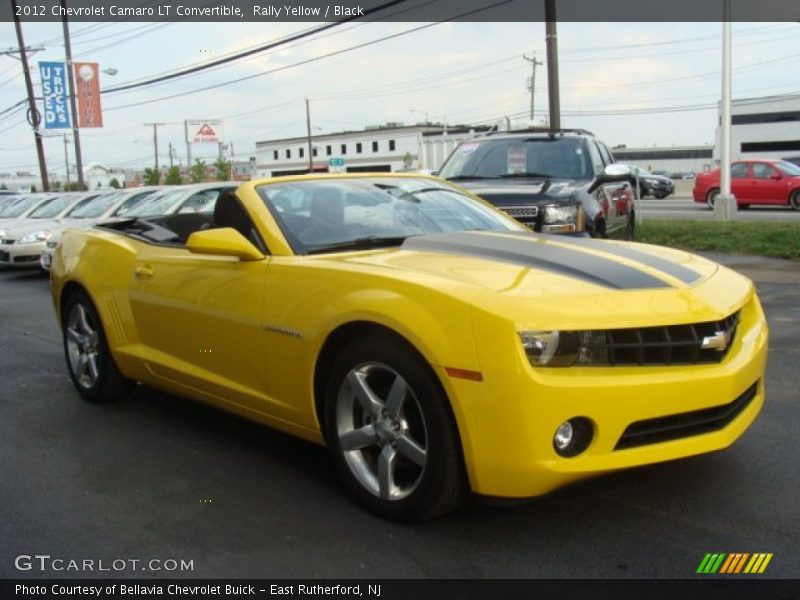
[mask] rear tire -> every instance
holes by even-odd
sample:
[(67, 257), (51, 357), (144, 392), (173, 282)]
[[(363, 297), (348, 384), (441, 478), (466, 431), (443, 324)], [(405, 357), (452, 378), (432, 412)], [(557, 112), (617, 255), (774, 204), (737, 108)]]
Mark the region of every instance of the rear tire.
[(707, 197), (707, 203), (710, 209), (714, 211), (714, 207), (716, 200), (720, 193), (719, 189), (713, 189), (708, 192)]
[(68, 369), (73, 382), (78, 392), (85, 400), (95, 403), (104, 403), (127, 396), (135, 386), (134, 382), (124, 377), (117, 368), (111, 355), (97, 310), (88, 295), (82, 291), (76, 291), (70, 295), (64, 307), (63, 316), (63, 345)]
[(373, 335), (348, 344), (340, 353), (332, 368), (325, 392), (323, 427), (327, 444), (340, 478), (357, 501), (368, 510), (382, 517), (405, 522), (418, 521), (454, 510), (463, 501), (467, 488), (458, 432), (446, 397), (429, 365), (407, 344), (382, 336)]

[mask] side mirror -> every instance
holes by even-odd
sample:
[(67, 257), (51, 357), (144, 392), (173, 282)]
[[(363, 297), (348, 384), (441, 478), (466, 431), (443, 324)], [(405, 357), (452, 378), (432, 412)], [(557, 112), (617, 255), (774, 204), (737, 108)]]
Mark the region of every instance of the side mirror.
[(596, 176), (589, 188), (587, 193), (592, 193), (600, 186), (607, 183), (616, 182), (629, 181), (632, 176), (631, 171), (628, 166), (617, 164), (611, 164), (606, 166), (602, 173)]
[(782, 179), (782, 175), (780, 173), (776, 172), (773, 172), (770, 178), (774, 180), (778, 180)]
[(186, 243), (186, 247), (191, 253), (201, 254), (236, 257), (243, 261), (252, 261), (261, 260), (265, 257), (259, 250), (237, 231), (232, 228), (220, 228), (197, 231), (191, 234)]

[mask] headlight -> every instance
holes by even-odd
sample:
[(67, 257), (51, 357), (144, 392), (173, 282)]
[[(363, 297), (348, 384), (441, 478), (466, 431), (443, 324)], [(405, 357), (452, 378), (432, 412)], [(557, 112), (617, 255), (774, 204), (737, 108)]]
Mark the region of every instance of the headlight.
[(585, 221), (582, 206), (578, 205), (559, 206), (547, 206), (543, 207), (543, 219), (542, 232), (559, 233), (568, 233), (585, 231)]
[(42, 230), (31, 233), (25, 235), (17, 241), (18, 244), (23, 244), (46, 241), (51, 237), (52, 233), (46, 230)]
[(542, 366), (559, 367), (581, 365), (608, 364), (608, 354), (606, 333), (602, 331), (528, 331), (519, 333), (526, 354), (532, 366)]

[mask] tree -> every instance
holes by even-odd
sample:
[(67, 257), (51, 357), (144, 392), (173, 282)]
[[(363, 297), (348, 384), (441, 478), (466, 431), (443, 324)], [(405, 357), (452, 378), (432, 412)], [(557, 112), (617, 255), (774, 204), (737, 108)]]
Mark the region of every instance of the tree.
[(119, 181), (115, 178), (112, 178), (109, 183), (109, 187), (116, 189), (120, 189), (121, 186)]
[(232, 166), (230, 161), (221, 158), (215, 161), (214, 166), (216, 170), (216, 176), (219, 181), (229, 181), (231, 178), (231, 174)]
[(199, 183), (204, 181), (206, 177), (207, 173), (207, 167), (205, 161), (200, 159), (196, 159), (194, 164), (191, 166), (189, 175), (192, 183)]
[(183, 183), (183, 179), (181, 175), (179, 166), (175, 165), (175, 166), (170, 167), (166, 174), (165, 181), (165, 185), (179, 185)]
[(143, 174), (143, 180), (146, 185), (158, 185), (160, 181), (160, 172), (152, 168), (145, 168)]

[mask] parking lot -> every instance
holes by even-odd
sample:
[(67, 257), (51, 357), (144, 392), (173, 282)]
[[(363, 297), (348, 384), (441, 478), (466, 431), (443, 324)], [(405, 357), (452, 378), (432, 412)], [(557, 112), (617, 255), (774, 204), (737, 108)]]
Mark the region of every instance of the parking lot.
[[(18, 571), (13, 564), (18, 554), (45, 554), (66, 559), (192, 560), (193, 572), (156, 572), (156, 576), (349, 578), (598, 577), (684, 578), (692, 576), (706, 552), (767, 552), (775, 555), (763, 577), (796, 577), (800, 569), (800, 474), (796, 441), (800, 436), (797, 365), (800, 355), (800, 277), (796, 264), (747, 258), (719, 257), (756, 280), (771, 330), (766, 404), (758, 420), (731, 449), (711, 455), (624, 472), (580, 484), (523, 505), (502, 507), (473, 503), (455, 514), (419, 525), (403, 526), (379, 520), (351, 504), (337, 481), (325, 450), (199, 405), (142, 387), (128, 400), (98, 407), (79, 400), (65, 368), (46, 276), (24, 271), (0, 271), (0, 381), (0, 504), (4, 507), (0, 526), (0, 577), (60, 577), (65, 572)], [(65, 573), (69, 576), (151, 576), (155, 572), (139, 567), (117, 573)]]

